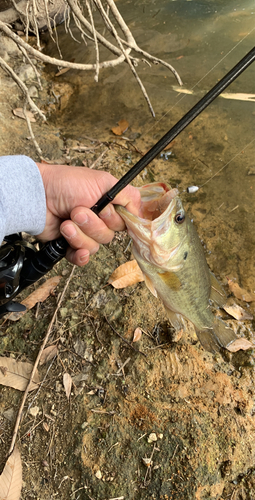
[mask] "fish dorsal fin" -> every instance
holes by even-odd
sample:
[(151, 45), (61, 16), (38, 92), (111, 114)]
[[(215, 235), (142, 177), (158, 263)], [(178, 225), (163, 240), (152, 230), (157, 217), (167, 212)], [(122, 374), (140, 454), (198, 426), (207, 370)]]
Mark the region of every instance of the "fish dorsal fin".
[(180, 290), (181, 286), (181, 282), (177, 274), (172, 271), (166, 271), (158, 273), (159, 278), (163, 280), (166, 285), (171, 289), (175, 291), (176, 291)]
[(157, 292), (153, 284), (151, 279), (143, 272), (143, 276), (144, 276), (145, 283), (147, 287), (150, 291), (155, 297), (159, 297), (158, 296)]
[(216, 278), (212, 272), (210, 271), (211, 288), (210, 299), (214, 301), (218, 306), (222, 308), (226, 303), (227, 299), (225, 292)]

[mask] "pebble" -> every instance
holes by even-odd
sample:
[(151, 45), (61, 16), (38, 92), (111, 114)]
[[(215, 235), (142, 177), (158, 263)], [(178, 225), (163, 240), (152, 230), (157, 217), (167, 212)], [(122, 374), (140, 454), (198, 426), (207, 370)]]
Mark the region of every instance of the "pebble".
[(30, 408), (29, 413), (32, 417), (36, 417), (38, 415), (39, 411), (39, 407), (37, 406)]
[(247, 173), (249, 175), (255, 175), (255, 166), (251, 166), (253, 167), (250, 167)]
[(156, 442), (157, 441), (157, 437), (156, 433), (151, 433), (148, 437), (148, 443)]

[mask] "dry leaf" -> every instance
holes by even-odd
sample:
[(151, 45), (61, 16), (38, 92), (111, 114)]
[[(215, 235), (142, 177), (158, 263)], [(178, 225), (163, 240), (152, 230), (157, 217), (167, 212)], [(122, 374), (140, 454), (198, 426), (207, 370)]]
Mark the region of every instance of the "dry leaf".
[(43, 350), (39, 363), (40, 365), (44, 364), (48, 362), (55, 357), (58, 353), (58, 348), (56, 344), (49, 346)]
[(125, 263), (119, 266), (112, 274), (108, 280), (108, 283), (112, 284), (113, 287), (119, 289), (132, 285), (136, 283), (144, 281), (144, 277), (142, 272), (136, 261), (137, 260), (132, 260)]
[(245, 311), (243, 308), (236, 304), (231, 304), (233, 305), (225, 305), (223, 308), (227, 313), (233, 317), (238, 320), (252, 320), (253, 318), (253, 316)]
[[(49, 295), (51, 294), (58, 284), (62, 276), (56, 276), (49, 279), (33, 292), (25, 299), (20, 303), (26, 306), (27, 310), (33, 308), (38, 302), (42, 302), (46, 300)], [(7, 316), (10, 321), (16, 321), (20, 319), (27, 311), (21, 311), (13, 313)]]
[[(17, 108), (12, 110), (14, 115), (20, 118), (25, 119), (26, 119), (23, 108)], [(36, 120), (32, 112), (30, 111), (26, 111), (26, 114), (30, 121), (31, 122), (36, 122)]]
[(219, 96), (226, 99), (231, 99), (235, 100), (244, 101), (255, 102), (255, 94), (241, 93), (223, 93)]
[(114, 127), (111, 129), (114, 134), (117, 135), (122, 135), (127, 129), (129, 125), (129, 123), (124, 119), (123, 119), (118, 122), (118, 126)]
[[(23, 391), (25, 390), (29, 381), (33, 366), (31, 363), (18, 361), (12, 358), (4, 357), (0, 357), (0, 368), (1, 366), (0, 375), (0, 384), (6, 386)], [(40, 381), (39, 375), (38, 371), (36, 371), (30, 390), (33, 390), (37, 388)]]
[(63, 378), (63, 383), (67, 398), (68, 399), (69, 399), (71, 391), (72, 385), (72, 380), (71, 376), (67, 373), (64, 373)]
[(134, 332), (133, 341), (134, 342), (136, 342), (140, 340), (142, 335), (142, 330), (138, 327), (137, 327)]
[(228, 285), (230, 290), (235, 296), (237, 298), (244, 301), (249, 302), (255, 301), (255, 294), (251, 292), (251, 293), (242, 288), (237, 284), (239, 283), (234, 282), (230, 279), (227, 276)]
[(64, 74), (70, 70), (72, 68), (68, 68), (67, 67), (60, 69), (55, 75), (55, 77), (58, 77)]
[(228, 351), (232, 352), (236, 352), (240, 350), (245, 350), (254, 348), (255, 346), (245, 338), (238, 338), (230, 344), (227, 348)]
[(22, 483), (22, 468), (21, 459), (19, 451), (16, 446), (8, 459), (6, 463), (2, 473), (0, 476), (0, 500), (19, 500), (21, 495)]
[(49, 432), (50, 427), (49, 426), (47, 422), (43, 422), (43, 427), (46, 432)]

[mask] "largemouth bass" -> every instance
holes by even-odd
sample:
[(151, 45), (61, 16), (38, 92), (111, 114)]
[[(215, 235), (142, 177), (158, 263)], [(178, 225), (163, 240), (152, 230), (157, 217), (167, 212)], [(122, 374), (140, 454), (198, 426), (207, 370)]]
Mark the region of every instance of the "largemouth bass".
[(237, 338), (234, 332), (212, 313), (210, 306), (210, 298), (221, 307), (226, 303), (226, 296), (223, 289), (209, 269), (199, 237), (193, 224), (185, 212), (177, 189), (172, 189), (164, 183), (154, 183), (140, 187), (141, 199), (141, 206), (139, 216), (135, 216), (119, 205), (115, 208), (125, 222), (129, 233), (133, 241), (133, 254), (144, 275), (145, 282), (151, 292), (162, 300), (172, 326), (177, 330), (183, 329), (183, 318), (190, 320), (193, 324), (200, 342), (205, 349), (213, 353), (219, 351), (221, 347), (227, 348)]

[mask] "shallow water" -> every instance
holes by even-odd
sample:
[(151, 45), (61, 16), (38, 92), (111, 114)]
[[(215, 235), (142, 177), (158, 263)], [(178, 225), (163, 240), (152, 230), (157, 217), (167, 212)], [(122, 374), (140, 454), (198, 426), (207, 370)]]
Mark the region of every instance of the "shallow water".
[[(127, 119), (130, 125), (125, 135), (129, 137), (140, 134), (137, 144), (145, 151), (151, 146), (253, 47), (255, 38), (255, 7), (253, 1), (175, 1), (163, 0), (147, 1), (135, 0), (120, 1), (116, 4), (140, 46), (144, 49), (172, 64), (182, 77), (184, 89), (192, 90), (192, 94), (179, 93), (176, 80), (169, 70), (159, 65), (149, 66), (141, 61), (137, 69), (147, 90), (156, 114), (153, 120), (138, 86), (126, 64), (100, 71), (99, 83), (94, 83), (94, 74), (69, 71), (58, 79), (69, 83), (77, 89), (63, 112), (55, 118), (65, 136), (80, 139), (85, 135), (105, 139), (114, 137), (110, 131), (119, 119)], [(198, 228), (199, 233), (206, 244), (208, 263), (224, 283), (228, 273), (249, 289), (255, 290), (255, 271), (254, 267), (255, 233), (255, 175), (248, 175), (254, 169), (255, 127), (255, 100), (247, 102), (219, 97), (184, 131), (178, 136), (165, 161), (154, 162), (148, 169), (143, 181), (162, 180), (178, 184), (180, 191), (193, 184), (200, 186), (215, 175), (209, 182), (194, 195), (183, 195), (184, 203)], [(75, 62), (94, 62), (94, 49), (65, 38), (63, 25), (58, 30), (61, 49), (64, 57)], [(253, 63), (225, 92), (255, 94), (255, 66)], [(56, 48), (49, 43), (47, 53), (57, 55)], [(133, 155), (130, 164), (134, 164), (139, 158)], [(77, 31), (74, 27), (74, 35), (78, 37)], [(106, 57), (104, 48), (101, 57)]]

